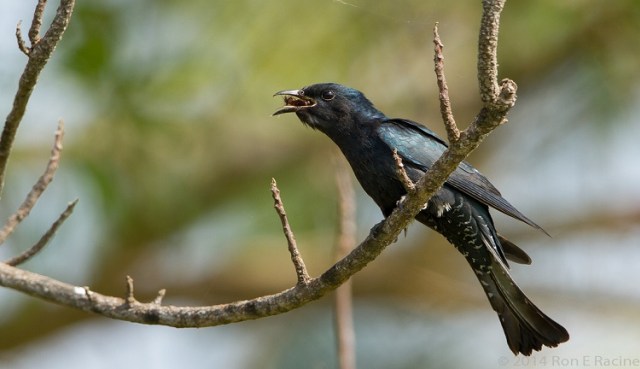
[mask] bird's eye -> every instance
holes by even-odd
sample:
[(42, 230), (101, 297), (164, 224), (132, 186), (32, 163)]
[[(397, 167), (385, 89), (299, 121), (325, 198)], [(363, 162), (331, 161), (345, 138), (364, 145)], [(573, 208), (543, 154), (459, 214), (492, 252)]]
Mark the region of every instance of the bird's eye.
[(327, 101), (334, 99), (335, 95), (335, 93), (331, 90), (327, 90), (322, 93), (322, 98)]

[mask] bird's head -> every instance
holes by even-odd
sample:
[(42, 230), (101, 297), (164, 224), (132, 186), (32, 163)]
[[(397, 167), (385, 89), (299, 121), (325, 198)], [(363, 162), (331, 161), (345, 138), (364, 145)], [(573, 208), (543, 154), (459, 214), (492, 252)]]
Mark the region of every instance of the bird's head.
[(283, 96), (285, 105), (272, 114), (276, 115), (294, 112), (303, 123), (313, 128), (318, 129), (330, 136), (334, 136), (338, 133), (356, 129), (358, 124), (365, 124), (385, 116), (359, 91), (336, 83), (321, 83), (310, 85), (298, 90), (286, 90), (278, 92), (273, 96)]

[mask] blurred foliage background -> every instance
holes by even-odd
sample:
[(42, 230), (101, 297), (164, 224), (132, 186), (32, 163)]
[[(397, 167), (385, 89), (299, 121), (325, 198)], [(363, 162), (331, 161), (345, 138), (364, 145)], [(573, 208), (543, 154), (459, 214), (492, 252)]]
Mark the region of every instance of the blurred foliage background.
[[(445, 47), (445, 68), (457, 122), (464, 127), (479, 109), (475, 54), (481, 2), (325, 0), (140, 1), (78, 1), (70, 27), (36, 87), (13, 152), (0, 210), (5, 219), (17, 208), (46, 163), (57, 119), (64, 118), (67, 133), (60, 172), (32, 214), (0, 252), (3, 259), (33, 244), (70, 200), (81, 198), (75, 213), (49, 247), (24, 268), (104, 293), (123, 296), (125, 275), (134, 277), (138, 299), (152, 299), (158, 289), (167, 288), (167, 304), (215, 304), (272, 293), (292, 286), (296, 280), (269, 191), (270, 178), (277, 179), (304, 258), (315, 276), (331, 264), (336, 225), (335, 150), (327, 138), (302, 126), (294, 116), (269, 116), (282, 102), (271, 97), (274, 92), (330, 80), (359, 88), (386, 114), (421, 121), (442, 134), (432, 60), (432, 26), (437, 20)], [(531, 365), (536, 362), (574, 364), (573, 360), (640, 359), (640, 290), (637, 285), (640, 262), (640, 175), (638, 138), (640, 134), (640, 3), (636, 1), (545, 0), (532, 2), (509, 1), (502, 17), (499, 57), (501, 75), (519, 83), (519, 99), (508, 124), (496, 131), (470, 159), (515, 205), (550, 231), (552, 239), (496, 213), (497, 227), (532, 255), (533, 265), (513, 267), (514, 277), (543, 310), (567, 327), (573, 338), (559, 348), (538, 353), (527, 362), (511, 357), (498, 322), (466, 262), (442, 237), (417, 225), (354, 279), (357, 355), (360, 368), (488, 368)], [(8, 290), (0, 290), (0, 368), (31, 368), (46, 361), (49, 368), (175, 367), (242, 368), (336, 368), (330, 297), (282, 316), (216, 328), (182, 330), (122, 323), (55, 306)], [(3, 1), (0, 18), (0, 111), (8, 113), (25, 60), (14, 43), (15, 23), (30, 21), (36, 1)], [(382, 218), (377, 208), (358, 188), (358, 225), (361, 238)], [(57, 3), (47, 9), (49, 20)]]

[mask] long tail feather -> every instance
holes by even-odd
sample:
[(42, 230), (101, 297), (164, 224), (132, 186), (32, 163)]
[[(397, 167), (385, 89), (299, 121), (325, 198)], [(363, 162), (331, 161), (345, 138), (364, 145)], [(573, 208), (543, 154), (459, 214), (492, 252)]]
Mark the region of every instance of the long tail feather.
[(489, 272), (477, 275), (484, 289), (493, 308), (497, 312), (510, 349), (516, 354), (530, 355), (533, 350), (539, 351), (543, 346), (554, 347), (570, 338), (565, 328), (550, 318), (534, 305), (525, 294), (521, 291), (501, 264), (494, 260)]

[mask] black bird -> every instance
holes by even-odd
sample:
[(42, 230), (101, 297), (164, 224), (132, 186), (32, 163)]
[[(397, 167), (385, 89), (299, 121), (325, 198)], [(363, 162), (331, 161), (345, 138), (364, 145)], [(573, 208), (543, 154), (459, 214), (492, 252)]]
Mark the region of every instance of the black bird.
[[(489, 180), (467, 162), (462, 163), (416, 217), (418, 221), (441, 233), (466, 259), (474, 271), (501, 323), (510, 349), (516, 354), (530, 355), (533, 350), (541, 350), (542, 346), (554, 347), (570, 338), (568, 332), (536, 307), (517, 286), (508, 273), (508, 260), (528, 265), (532, 261), (525, 252), (497, 233), (489, 211), (490, 206), (537, 229), (544, 230), (505, 200)], [(447, 144), (430, 130), (419, 123), (406, 119), (388, 118), (380, 111), (359, 91), (336, 83), (321, 83), (294, 90), (279, 91), (275, 95), (283, 95), (285, 105), (272, 115), (294, 112), (304, 124), (325, 134), (336, 143), (349, 162), (361, 186), (380, 208), (386, 218), (406, 193), (402, 182), (398, 179), (392, 151), (396, 149), (411, 180), (416, 182), (446, 149)]]

